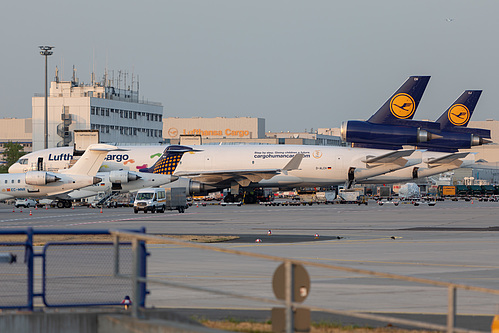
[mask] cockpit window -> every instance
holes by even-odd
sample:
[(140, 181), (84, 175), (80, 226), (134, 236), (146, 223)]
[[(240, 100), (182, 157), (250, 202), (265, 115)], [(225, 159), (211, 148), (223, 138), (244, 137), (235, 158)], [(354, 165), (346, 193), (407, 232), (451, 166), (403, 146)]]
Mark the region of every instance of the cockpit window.
[(19, 159), (18, 162), (19, 164), (24, 165), (28, 164), (28, 159), (26, 158), (21, 158), (23, 159)]

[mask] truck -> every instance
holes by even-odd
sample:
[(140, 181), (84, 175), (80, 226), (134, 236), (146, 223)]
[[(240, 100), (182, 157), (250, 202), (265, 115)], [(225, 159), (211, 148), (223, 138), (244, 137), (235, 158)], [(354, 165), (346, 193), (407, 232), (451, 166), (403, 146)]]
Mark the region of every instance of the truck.
[(184, 213), (188, 207), (187, 202), (186, 187), (172, 187), (165, 189), (166, 193), (166, 210), (178, 210), (179, 213)]
[(367, 198), (363, 193), (364, 193), (364, 189), (340, 189), (339, 191), (338, 198), (340, 203), (352, 203), (363, 204), (368, 205)]
[(329, 203), (333, 203), (336, 198), (336, 191), (332, 191), (317, 192), (316, 194), (316, 198), (317, 202), (322, 203), (328, 204)]

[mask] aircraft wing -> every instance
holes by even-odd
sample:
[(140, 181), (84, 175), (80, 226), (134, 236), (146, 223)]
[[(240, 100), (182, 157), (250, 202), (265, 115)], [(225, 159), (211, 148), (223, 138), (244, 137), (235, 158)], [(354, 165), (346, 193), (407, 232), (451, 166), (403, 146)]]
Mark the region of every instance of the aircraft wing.
[(404, 164), (408, 161), (403, 158), (409, 156), (413, 154), (416, 150), (400, 150), (392, 152), (383, 155), (377, 156), (366, 156), (366, 158), (361, 161), (367, 164), (384, 164), (388, 163), (393, 164)]
[(15, 198), (13, 196), (2, 193), (0, 193), (0, 200), (3, 200)]
[(189, 172), (178, 172), (174, 174), (177, 176), (187, 176), (197, 181), (208, 184), (229, 184), (235, 182), (242, 186), (247, 186), (252, 182), (258, 182), (264, 179), (266, 180), (270, 179), (276, 175), (282, 173), (286, 173), (289, 171), (298, 169), (304, 156), (303, 154), (297, 154), (281, 169), (251, 169), (243, 170), (212, 170), (193, 173)]
[(465, 152), (461, 153), (455, 153), (446, 155), (438, 158), (430, 159), (426, 162), (430, 167), (438, 166), (439, 165), (452, 163), (458, 159), (467, 157), (470, 153), (468, 152)]

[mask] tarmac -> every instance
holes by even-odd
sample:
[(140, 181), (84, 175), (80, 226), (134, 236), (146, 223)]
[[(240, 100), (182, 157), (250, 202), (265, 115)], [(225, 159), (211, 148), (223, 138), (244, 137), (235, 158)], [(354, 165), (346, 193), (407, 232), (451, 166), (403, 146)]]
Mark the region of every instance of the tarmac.
[[(33, 209), (13, 212), (11, 206), (0, 205), (0, 230), (9, 230), (29, 227), (57, 229), (134, 229), (144, 226), (148, 233), (176, 235), (228, 235), (240, 237), (232, 241), (210, 244), (210, 246), (369, 270), (499, 290), (497, 254), (499, 249), (498, 235), (499, 227), (499, 202), (437, 202), (436, 206), (388, 205), (379, 206), (371, 200), (368, 205), (265, 206), (253, 205), (234, 206), (194, 205), (183, 214), (168, 212), (161, 214), (133, 214), (133, 208), (92, 209), (81, 207), (73, 209)], [(310, 267), (306, 267), (311, 279), (310, 293), (303, 304), (342, 311), (359, 311), (394, 315), (408, 318), (423, 317), (439, 322), (447, 312), (447, 289), (443, 288), (360, 275), (354, 273)], [(278, 262), (196, 250), (177, 245), (151, 244), (148, 248), (148, 277), (204, 288), (273, 299), (272, 278)], [(235, 311), (239, 313), (263, 313), (258, 317), (264, 320), (270, 319), (269, 304), (228, 296), (150, 284), (147, 307), (164, 308), (202, 317), (225, 316)], [(476, 330), (489, 330), (492, 316), (498, 312), (499, 296), (459, 290), (457, 294), (458, 323)]]

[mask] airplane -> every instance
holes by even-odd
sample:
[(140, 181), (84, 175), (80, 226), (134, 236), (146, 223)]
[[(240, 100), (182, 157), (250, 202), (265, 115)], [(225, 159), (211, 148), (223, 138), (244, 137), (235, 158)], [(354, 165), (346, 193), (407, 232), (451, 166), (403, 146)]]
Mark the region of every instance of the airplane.
[(231, 193), (239, 193), (240, 187), (277, 187), (282, 188), (305, 187), (326, 187), (336, 185), (351, 184), (356, 181), (415, 165), (421, 162), (421, 151), (415, 150), (406, 150), (392, 151), (342, 147), (320, 146), (272, 145), (206, 146), (198, 146), (193, 147), (173, 145), (166, 148), (161, 158), (151, 167), (139, 170), (148, 173), (173, 174), (181, 178), (170, 185), (181, 184), (185, 180), (202, 184), (213, 189), (231, 188)]
[(108, 152), (118, 150), (123, 150), (117, 147), (105, 144), (94, 144), (89, 146), (85, 152), (77, 162), (70, 169), (61, 170), (57, 173), (45, 171), (28, 171), (24, 173), (0, 174), (0, 200), (23, 197), (24, 198), (38, 198), (42, 197), (55, 198), (68, 192), (101, 182), (103, 180), (95, 175), (105, 158)]
[[(355, 147), (389, 149), (400, 149), (405, 145), (411, 145), (421, 149), (448, 152), (455, 152), (459, 149), (468, 149), (474, 146), (490, 143), (490, 131), (485, 129), (470, 128), (466, 127), (469, 121), (482, 92), (481, 90), (466, 90), (458, 98), (435, 122), (425, 121), (415, 121), (410, 118), (404, 119), (399, 119), (394, 116), (395, 106), (386, 104), (367, 121), (352, 121), (342, 122), (341, 131), (342, 140), (351, 143)], [(401, 94), (397, 92), (392, 100)]]

